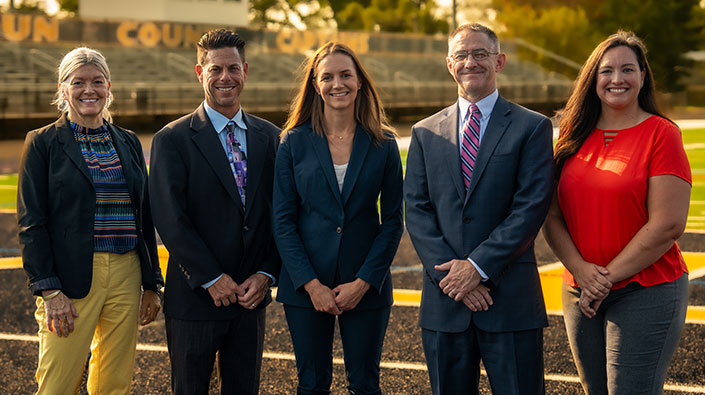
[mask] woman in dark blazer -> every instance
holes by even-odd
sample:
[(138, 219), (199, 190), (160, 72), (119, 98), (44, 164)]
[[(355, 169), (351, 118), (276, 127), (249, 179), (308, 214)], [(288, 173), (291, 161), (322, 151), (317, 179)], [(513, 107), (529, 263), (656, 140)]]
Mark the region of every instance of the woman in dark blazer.
[(39, 327), (38, 393), (78, 393), (89, 350), (91, 354), (87, 387), (90, 393), (129, 393), (134, 363), (138, 315), (142, 326), (153, 321), (160, 308), (159, 294), (163, 281), (159, 266), (154, 230), (151, 218), (147, 188), (147, 172), (140, 142), (133, 133), (111, 124), (108, 109), (111, 100), (109, 68), (102, 54), (89, 48), (76, 48), (64, 57), (58, 69), (59, 80), (56, 103), (62, 115), (56, 122), (27, 134), (19, 174), (17, 213), (23, 265), (29, 279), (29, 287), (37, 299), (36, 317)]
[(379, 365), (383, 341), (392, 304), (392, 283), (389, 269), (402, 233), (402, 168), (394, 130), (388, 126), (377, 92), (358, 58), (349, 47), (338, 43), (328, 43), (319, 49), (308, 62), (300, 90), (293, 103), (276, 159), (273, 205), (275, 238), (283, 263), (277, 298), (284, 306), (296, 357), (299, 381), (298, 394), (330, 393), (332, 375), (332, 347), (335, 321), (337, 316), (343, 345), (349, 391), (358, 394), (379, 394)]

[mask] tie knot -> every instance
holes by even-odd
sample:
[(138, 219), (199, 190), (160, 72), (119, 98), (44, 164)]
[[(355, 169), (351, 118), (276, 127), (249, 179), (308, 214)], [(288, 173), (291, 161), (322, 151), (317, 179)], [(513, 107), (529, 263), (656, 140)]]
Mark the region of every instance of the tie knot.
[(475, 104), (470, 104), (464, 118), (464, 122), (467, 123), (473, 118), (475, 122), (479, 125), (480, 123), (481, 113), (478, 106)]
[(226, 126), (226, 130), (229, 134), (234, 132), (235, 128), (235, 124), (233, 121), (229, 121)]
[(468, 114), (474, 115), (478, 115), (478, 119), (481, 114), (479, 108), (476, 104), (473, 103), (469, 105)]

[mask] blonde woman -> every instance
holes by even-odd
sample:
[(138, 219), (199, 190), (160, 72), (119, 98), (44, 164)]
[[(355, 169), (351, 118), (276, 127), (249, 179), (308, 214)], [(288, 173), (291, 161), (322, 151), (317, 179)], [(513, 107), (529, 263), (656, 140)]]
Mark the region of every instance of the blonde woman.
[(39, 326), (39, 357), (36, 375), (39, 394), (78, 393), (87, 356), (91, 354), (87, 384), (88, 393), (129, 394), (133, 371), (138, 319), (143, 326), (154, 320), (160, 308), (160, 291), (163, 281), (159, 266), (147, 188), (147, 173), (141, 145), (135, 134), (112, 124), (108, 108), (112, 99), (109, 68), (102, 54), (89, 48), (77, 48), (68, 53), (61, 62), (58, 71), (58, 89), (55, 102), (61, 114), (57, 122), (27, 133), (20, 167), (17, 204), (17, 214), (23, 263), (32, 293), (37, 296), (35, 317)]

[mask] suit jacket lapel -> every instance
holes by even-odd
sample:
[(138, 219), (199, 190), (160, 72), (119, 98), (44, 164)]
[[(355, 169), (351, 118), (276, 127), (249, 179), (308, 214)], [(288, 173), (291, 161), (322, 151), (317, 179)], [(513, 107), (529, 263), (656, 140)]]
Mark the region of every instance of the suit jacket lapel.
[(311, 128), (310, 131), (309, 136), (312, 142), (313, 147), (321, 166), (323, 172), (331, 190), (331, 191), (340, 205), (343, 206), (342, 200), (336, 177), (334, 172), (332, 160), (327, 141), (325, 138), (320, 136)]
[(478, 154), (470, 184), (465, 199), (466, 203), (483, 174), (484, 170), (498, 143), (502, 137), (510, 123), (509, 115), (510, 110), (504, 98), (498, 97), (497, 101), (492, 111), (492, 114), (481, 141)]
[(260, 183), (265, 159), (267, 143), (267, 138), (262, 133), (260, 129), (255, 123), (250, 120), (248, 115), (243, 112), (243, 119), (248, 128), (246, 132), (247, 144), (247, 177), (246, 200), (245, 215), (247, 216), (252, 206), (257, 189)]
[(63, 151), (89, 181), (92, 186), (93, 184), (93, 180), (90, 174), (85, 160), (75, 139), (74, 134), (66, 115), (63, 115), (56, 123), (58, 139), (62, 146)]
[(369, 148), (371, 143), (371, 136), (358, 125), (355, 133), (351, 155), (348, 164), (344, 180), (342, 192), (342, 201), (343, 205), (346, 203), (353, 189), (362, 167)]
[(461, 173), (459, 138), (458, 119), (459, 107), (457, 101), (454, 105), (446, 109), (446, 117), (440, 121), (439, 126), (440, 135), (448, 143), (438, 147), (440, 152), (439, 157), (443, 159), (449, 166), (449, 172), (461, 200), (465, 198), (465, 188)]
[(190, 126), (196, 133), (192, 138), (196, 146), (205, 158), (232, 199), (236, 201), (242, 211), (242, 204), (234, 177), (226, 155), (215, 131), (204, 109), (202, 103), (192, 116)]
[[(114, 146), (119, 157), (124, 176), (125, 177), (130, 195), (134, 198), (139, 198), (136, 193), (134, 172), (137, 165), (133, 163), (133, 155), (129, 155), (131, 148), (122, 134), (118, 134), (113, 126), (108, 123), (108, 130), (110, 131)], [(138, 200), (134, 202), (137, 204)]]

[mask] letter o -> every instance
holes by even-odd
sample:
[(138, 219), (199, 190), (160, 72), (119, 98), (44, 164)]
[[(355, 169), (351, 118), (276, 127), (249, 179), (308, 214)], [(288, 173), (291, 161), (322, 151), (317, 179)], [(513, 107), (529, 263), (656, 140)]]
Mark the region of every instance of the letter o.
[(156, 47), (159, 43), (161, 39), (161, 33), (159, 28), (153, 23), (149, 22), (141, 25), (138, 32), (138, 37), (140, 42), (145, 46), (151, 48)]

